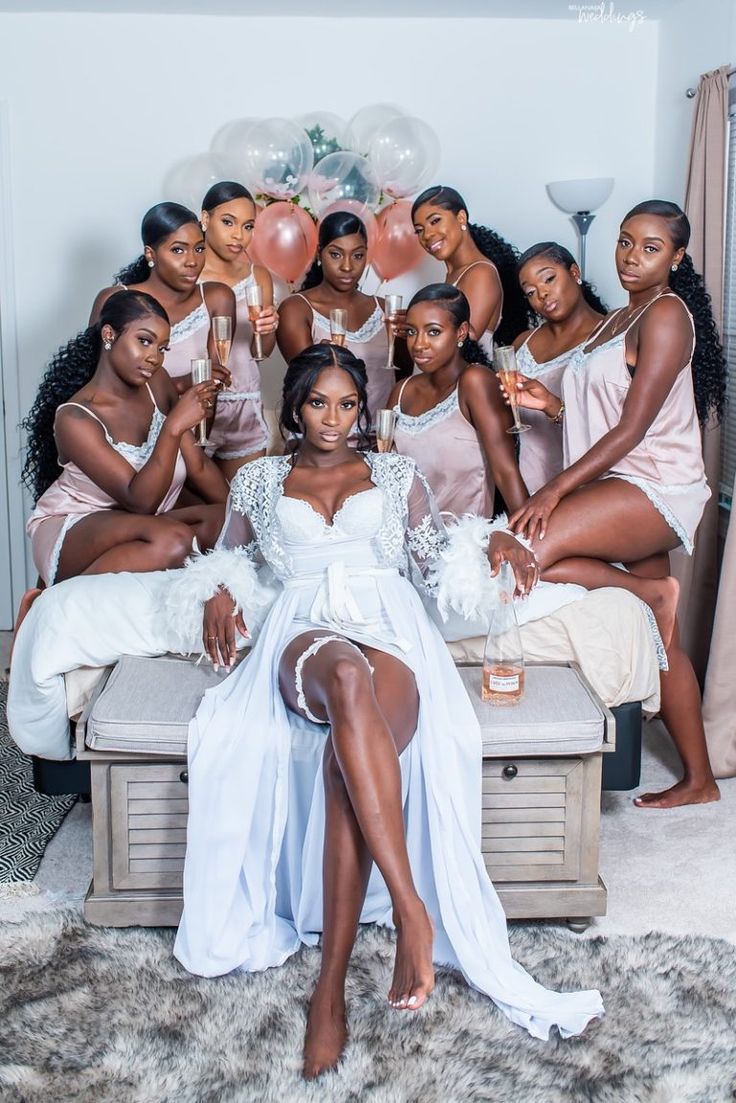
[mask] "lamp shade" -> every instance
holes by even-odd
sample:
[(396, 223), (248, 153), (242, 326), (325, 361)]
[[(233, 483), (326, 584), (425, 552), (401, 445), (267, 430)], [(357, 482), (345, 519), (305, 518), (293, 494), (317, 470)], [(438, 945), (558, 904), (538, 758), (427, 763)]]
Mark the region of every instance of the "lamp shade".
[(581, 212), (589, 212), (598, 208), (608, 199), (612, 191), (614, 183), (614, 178), (593, 178), (587, 179), (557, 181), (546, 184), (546, 189), (551, 200), (560, 209), (570, 214)]

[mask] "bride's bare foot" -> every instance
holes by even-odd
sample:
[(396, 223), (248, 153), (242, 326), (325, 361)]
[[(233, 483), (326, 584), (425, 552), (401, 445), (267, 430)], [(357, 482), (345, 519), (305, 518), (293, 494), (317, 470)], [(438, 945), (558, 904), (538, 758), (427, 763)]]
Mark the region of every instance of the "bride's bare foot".
[(670, 575), (664, 578), (643, 580), (641, 596), (651, 608), (656, 620), (665, 649), (669, 649), (673, 636), (675, 627), (680, 586), (678, 581)]
[(11, 646), (9, 661), (12, 659), (12, 653), (17, 633), (23, 621), (27, 615), (33, 603), (39, 595), (43, 592), (41, 588), (36, 587), (28, 590), (24, 593), (20, 601), (14, 628), (13, 644)]
[(434, 988), (433, 948), (434, 932), (433, 924), (422, 902), (418, 900), (416, 906), (402, 916), (394, 915), (397, 934), (395, 965), (392, 983), (388, 996), (389, 1003), (396, 1009), (416, 1011), (423, 1005)]
[(344, 1050), (348, 1035), (344, 995), (318, 983), (310, 1002), (303, 1054), (303, 1078), (314, 1079), (323, 1073), (336, 1067)]
[(667, 809), (692, 804), (708, 803), (720, 800), (720, 791), (714, 780), (700, 785), (684, 779), (668, 789), (658, 793), (646, 793), (634, 798), (634, 803), (637, 807), (644, 808)]

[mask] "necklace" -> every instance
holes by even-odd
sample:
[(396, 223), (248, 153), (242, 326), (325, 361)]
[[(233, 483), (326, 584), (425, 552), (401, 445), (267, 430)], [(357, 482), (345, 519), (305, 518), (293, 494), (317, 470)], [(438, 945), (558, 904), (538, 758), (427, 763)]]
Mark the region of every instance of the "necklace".
[(667, 288), (657, 292), (653, 295), (643, 304), (636, 305), (638, 306), (625, 308), (615, 319), (610, 331), (611, 337), (617, 336), (621, 332), (628, 327), (631, 319), (640, 314), (656, 299), (662, 295), (667, 293)]

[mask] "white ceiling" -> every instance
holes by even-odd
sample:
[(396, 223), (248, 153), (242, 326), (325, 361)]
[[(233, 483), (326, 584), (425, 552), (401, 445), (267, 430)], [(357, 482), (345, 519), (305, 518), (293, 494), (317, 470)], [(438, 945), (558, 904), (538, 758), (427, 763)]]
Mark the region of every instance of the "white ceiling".
[[(577, 6), (598, 6), (599, 0), (584, 0), (579, 4), (573, 0), (435, 0), (149, 0), (0, 0), (0, 12), (32, 13), (37, 12), (92, 12), (100, 14), (124, 14), (128, 13), (284, 16), (309, 16), (426, 18), (459, 17), (494, 18), (575, 19)], [(646, 20), (659, 20), (678, 5), (678, 0), (618, 0), (612, 5), (610, 0), (605, 0), (606, 12), (611, 8), (619, 15), (641, 10)], [(679, 0), (697, 9), (697, 0)]]

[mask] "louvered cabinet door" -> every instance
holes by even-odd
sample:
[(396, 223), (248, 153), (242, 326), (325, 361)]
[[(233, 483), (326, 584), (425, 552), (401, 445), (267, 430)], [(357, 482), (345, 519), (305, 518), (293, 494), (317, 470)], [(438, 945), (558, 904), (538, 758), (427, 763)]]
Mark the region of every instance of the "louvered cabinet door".
[(164, 763), (156, 765), (110, 765), (110, 797), (112, 883), (113, 889), (181, 889), (186, 841), (187, 805), (186, 764)]
[(546, 759), (484, 759), (482, 783), (482, 849), (487, 869), (494, 882), (576, 881), (580, 875), (581, 829), (583, 798), (584, 764), (580, 758), (550, 758)]

